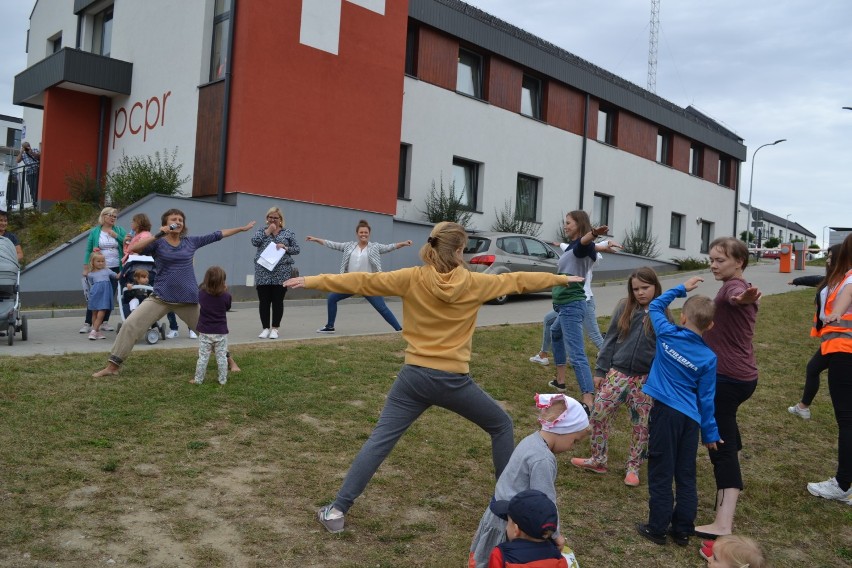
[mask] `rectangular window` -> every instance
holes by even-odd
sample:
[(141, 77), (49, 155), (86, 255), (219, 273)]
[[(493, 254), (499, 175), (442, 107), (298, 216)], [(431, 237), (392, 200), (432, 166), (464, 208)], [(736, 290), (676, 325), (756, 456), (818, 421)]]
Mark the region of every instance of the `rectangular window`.
[(409, 26), (407, 30), (406, 43), (405, 68), (405, 74), (412, 76), (417, 76), (417, 68), (416, 70), (417, 57), (418, 35), (419, 29), (414, 26)]
[(21, 130), (17, 129), (9, 128), (7, 131), (6, 146), (12, 148), (20, 149), (21, 143)]
[(663, 131), (658, 131), (657, 137), (656, 160), (659, 163), (667, 165), (671, 165), (672, 161), (671, 156), (671, 133)]
[(517, 190), (515, 210), (515, 218), (524, 221), (537, 221), (538, 190), (539, 180), (540, 179), (522, 174), (518, 174), (517, 181)]
[(456, 90), (461, 93), (482, 99), (482, 59), (480, 55), (460, 48), (458, 59), (457, 82)]
[(726, 157), (720, 157), (718, 171), (718, 183), (727, 187), (731, 187), (730, 182), (730, 159)]
[(712, 239), (712, 231), (713, 223), (706, 221), (702, 221), (701, 226), (701, 245), (700, 252), (704, 254), (709, 254), (709, 246)]
[(93, 52), (104, 56), (109, 57), (111, 52), (111, 41), (113, 18), (113, 6), (110, 6), (94, 16), (93, 39)]
[[(592, 225), (597, 226), (610, 225), (609, 221), (610, 217), (612, 197), (606, 195), (595, 193), (594, 197)], [(612, 229), (610, 226), (610, 234), (613, 234)]]
[(522, 83), (521, 100), (521, 113), (537, 119), (541, 119), (541, 81), (534, 77), (524, 74)]
[(692, 144), (690, 148), (689, 165), (689, 174), (700, 177), (702, 175), (703, 155), (703, 149), (700, 145)]
[(635, 226), (642, 237), (647, 238), (650, 236), (651, 222), (651, 207), (646, 205), (638, 204), (637, 202), (636, 209), (636, 213)]
[(397, 199), (405, 199), (409, 198), (409, 180), (408, 175), (410, 160), (410, 145), (401, 143), (400, 148)]
[(62, 49), (62, 33), (60, 33), (48, 40), (49, 44), (49, 54), (52, 54), (56, 53)]
[(598, 114), (597, 136), (597, 140), (608, 144), (615, 145), (613, 130), (614, 114), (612, 111), (604, 109), (599, 109)]
[(213, 81), (224, 78), (227, 64), (227, 47), (230, 24), (230, 18), (231, 0), (216, 0), (214, 10), (213, 30), (209, 76), (209, 81)]
[(478, 181), (479, 173), (479, 164), (471, 161), (460, 158), (453, 158), (453, 189), (454, 195), (459, 201), (462, 206), (470, 210), (476, 210), (477, 206)]
[(675, 248), (683, 248), (683, 241), (684, 215), (672, 213), (671, 217), (670, 236), (670, 247)]

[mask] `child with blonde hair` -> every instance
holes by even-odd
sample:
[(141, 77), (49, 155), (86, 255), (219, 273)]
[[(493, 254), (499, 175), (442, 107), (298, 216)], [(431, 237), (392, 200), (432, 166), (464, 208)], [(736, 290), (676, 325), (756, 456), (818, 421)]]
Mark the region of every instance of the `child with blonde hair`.
[(197, 326), (199, 345), (199, 354), (194, 378), (190, 382), (194, 384), (202, 384), (211, 352), (215, 352), (218, 369), (218, 381), (220, 385), (226, 384), (229, 369), (228, 354), (228, 332), (226, 312), (231, 308), (232, 299), (227, 290), (225, 270), (218, 266), (212, 266), (206, 272), (204, 278), (199, 287), (199, 306), (200, 310)]
[(113, 300), (113, 294), (112, 281), (118, 278), (116, 273), (106, 267), (106, 259), (100, 251), (95, 250), (90, 254), (86, 279), (89, 291), (88, 296), (87, 308), (92, 311), (92, 328), (88, 337), (91, 340), (106, 339), (105, 335), (100, 332), (100, 328), (107, 314), (112, 311), (114, 305)]
[[(584, 439), (588, 434), (589, 421), (584, 409), (578, 401), (563, 394), (537, 394), (535, 399), (539, 412), (540, 430), (524, 438), (517, 446), (497, 482), (491, 504), (484, 512), (470, 548), (469, 568), (484, 568), (489, 566), (489, 559), (494, 548), (506, 540), (507, 523), (503, 512), (496, 504), (510, 500), (520, 492), (531, 489), (540, 491), (556, 504), (555, 484), (557, 472), (556, 454), (570, 450), (578, 440)], [(558, 526), (554, 526), (552, 530), (554, 542), (551, 558), (561, 558), (561, 549), (565, 539), (559, 535)], [(522, 560), (518, 558), (512, 559), (503, 557), (506, 562)]]
[(707, 562), (708, 568), (768, 568), (768, 564), (758, 543), (752, 539), (736, 535), (727, 535), (718, 538), (715, 542), (711, 541), (711, 546), (703, 546), (700, 553)]

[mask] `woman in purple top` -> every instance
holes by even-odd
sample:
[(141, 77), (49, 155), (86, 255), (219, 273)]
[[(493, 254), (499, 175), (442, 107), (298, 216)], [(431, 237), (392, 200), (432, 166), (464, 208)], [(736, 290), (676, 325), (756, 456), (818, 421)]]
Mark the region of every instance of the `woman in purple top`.
[(170, 209), (163, 214), (161, 220), (163, 226), (157, 234), (139, 241), (132, 247), (132, 251), (154, 257), (157, 267), (157, 274), (153, 294), (135, 309), (124, 323), (111, 350), (107, 366), (92, 375), (98, 377), (118, 374), (121, 365), (129, 354), (136, 340), (155, 322), (171, 311), (183, 320), (190, 329), (196, 329), (199, 316), (198, 287), (193, 268), (194, 253), (197, 249), (238, 233), (248, 231), (255, 225), (254, 220), (242, 227), (219, 230), (203, 236), (188, 236), (184, 213), (177, 209)]
[(714, 539), (718, 536), (732, 534), (734, 515), (739, 495), (744, 487), (738, 454), (743, 447), (736, 416), (739, 406), (750, 398), (756, 389), (758, 374), (753, 345), (753, 341), (760, 291), (745, 280), (743, 276), (749, 257), (745, 243), (733, 237), (722, 237), (710, 243), (711, 270), (716, 280), (724, 283), (714, 299), (715, 308), (714, 326), (703, 335), (704, 342), (717, 354), (717, 365), (715, 402), (715, 416), (720, 438), (725, 441), (709, 451), (717, 487), (716, 512), (714, 523), (695, 527), (695, 534), (700, 537)]

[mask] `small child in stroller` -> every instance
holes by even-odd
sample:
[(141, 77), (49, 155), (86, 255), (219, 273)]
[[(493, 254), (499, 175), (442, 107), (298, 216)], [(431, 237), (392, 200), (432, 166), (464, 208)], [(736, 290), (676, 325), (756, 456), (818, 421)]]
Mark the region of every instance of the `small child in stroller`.
[(130, 313), (146, 298), (153, 292), (149, 285), (149, 271), (143, 268), (133, 271), (133, 282), (128, 282), (122, 297), (123, 304), (127, 305)]

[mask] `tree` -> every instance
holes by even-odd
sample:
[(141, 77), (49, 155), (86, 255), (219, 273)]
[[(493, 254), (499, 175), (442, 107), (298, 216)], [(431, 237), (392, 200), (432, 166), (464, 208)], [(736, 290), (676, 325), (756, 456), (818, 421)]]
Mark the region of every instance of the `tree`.
[(518, 218), (512, 206), (510, 199), (506, 199), (503, 210), (499, 212), (495, 209), (496, 219), (495, 223), (492, 225), (491, 230), (501, 232), (525, 234), (536, 237), (540, 234), (541, 228), (540, 224), (533, 221), (523, 220)]
[(780, 239), (774, 236), (773, 236), (769, 238), (763, 243), (765, 249), (766, 248), (775, 248), (779, 246), (780, 244)]

